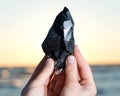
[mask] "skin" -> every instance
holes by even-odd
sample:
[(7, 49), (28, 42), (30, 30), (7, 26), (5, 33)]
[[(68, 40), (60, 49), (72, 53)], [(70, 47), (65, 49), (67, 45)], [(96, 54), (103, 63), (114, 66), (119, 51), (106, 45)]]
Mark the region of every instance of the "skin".
[(67, 57), (66, 62), (66, 67), (65, 69), (61, 74), (57, 75), (54, 74), (54, 61), (53, 59), (44, 57), (37, 67), (31, 78), (23, 90), (21, 94), (21, 96), (95, 96), (97, 91), (96, 88), (93, 77), (91, 70), (89, 66), (83, 57), (78, 47), (76, 46), (75, 45), (74, 51), (74, 55), (71, 55)]

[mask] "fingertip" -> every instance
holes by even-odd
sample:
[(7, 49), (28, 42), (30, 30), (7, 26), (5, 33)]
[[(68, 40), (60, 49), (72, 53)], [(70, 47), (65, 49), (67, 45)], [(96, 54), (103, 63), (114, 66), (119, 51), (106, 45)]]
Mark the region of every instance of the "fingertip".
[(45, 63), (46, 68), (47, 67), (51, 67), (49, 66), (54, 67), (54, 60), (52, 58), (48, 58)]
[(76, 43), (75, 48), (78, 48), (78, 45)]
[(54, 69), (54, 60), (51, 58), (47, 58), (49, 59), (46, 59), (45, 65), (42, 72), (40, 73), (43, 74), (47, 74), (45, 75), (49, 74), (53, 74), (52, 73)]
[(79, 53), (80, 51), (78, 45), (75, 45), (74, 49), (74, 53), (78, 51)]
[(74, 48), (78, 48), (78, 47), (77, 43)]
[(72, 55), (71, 55), (67, 57), (66, 62), (65, 75), (66, 73), (66, 82), (72, 82), (77, 81), (77, 66), (75, 57)]
[(71, 55), (67, 57), (66, 64), (74, 64), (75, 62), (75, 57), (72, 55)]
[(71, 55), (67, 57), (66, 62), (66, 70), (65, 68), (66, 73), (70, 72), (70, 71), (75, 69), (73, 68), (77, 69), (75, 68), (77, 64), (76, 63), (75, 57), (72, 55)]

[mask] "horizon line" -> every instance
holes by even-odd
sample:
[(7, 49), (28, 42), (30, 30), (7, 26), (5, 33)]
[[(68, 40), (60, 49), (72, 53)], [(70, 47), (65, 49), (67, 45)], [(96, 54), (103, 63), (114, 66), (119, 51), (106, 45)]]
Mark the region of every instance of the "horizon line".
[[(21, 65), (13, 65), (15, 66), (12, 65), (4, 66), (4, 64), (1, 65), (0, 63), (0, 68), (26, 68), (37, 67), (38, 64), (32, 64), (31, 66), (31, 64), (27, 66), (27, 64), (23, 65), (19, 66)], [(112, 63), (114, 64), (110, 63), (105, 63), (107, 64), (99, 63), (95, 64), (91, 63), (87, 63), (91, 66), (120, 66), (120, 63)]]

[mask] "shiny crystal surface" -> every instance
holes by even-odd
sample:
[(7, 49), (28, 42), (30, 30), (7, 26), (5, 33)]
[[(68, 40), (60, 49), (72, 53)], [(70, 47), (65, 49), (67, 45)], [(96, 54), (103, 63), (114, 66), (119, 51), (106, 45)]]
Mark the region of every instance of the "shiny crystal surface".
[(74, 43), (74, 38), (73, 34), (74, 24), (72, 17), (68, 9), (69, 8), (64, 7), (63, 11), (60, 12), (57, 16), (52, 26), (49, 31), (47, 36), (43, 42), (42, 45), (43, 50), (47, 57), (50, 57), (54, 59), (55, 61), (55, 70), (65, 69), (63, 68), (65, 68), (65, 64), (67, 56), (71, 55), (72, 53), (73, 55)]

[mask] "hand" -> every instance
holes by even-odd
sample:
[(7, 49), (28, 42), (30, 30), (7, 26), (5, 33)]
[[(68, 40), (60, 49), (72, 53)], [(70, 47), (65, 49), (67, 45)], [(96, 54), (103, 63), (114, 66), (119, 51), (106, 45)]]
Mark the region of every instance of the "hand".
[(22, 91), (21, 96), (47, 96), (47, 86), (49, 82), (50, 78), (51, 74), (52, 75), (54, 68), (54, 63), (53, 59), (49, 58), (48, 60), (46, 57), (44, 57), (35, 70), (31, 78), (25, 87)]
[(50, 83), (48, 89), (48, 93), (49, 95), (47, 96), (95, 96), (97, 91), (96, 88), (93, 78), (91, 70), (89, 66), (81, 54), (77, 46), (75, 46), (74, 51), (74, 56), (69, 56), (66, 61), (66, 65), (65, 72), (62, 73), (62, 74), (55, 76), (53, 80)]
[(96, 94), (96, 88), (90, 68), (82, 56), (77, 46), (75, 46), (74, 51), (74, 56), (68, 56), (67, 60), (66, 61), (66, 66), (65, 71), (58, 75), (55, 75), (53, 78), (54, 63), (53, 59), (46, 59), (46, 57), (43, 58), (43, 59), (36, 69), (30, 80), (26, 86), (23, 90), (21, 96), (95, 96)]

